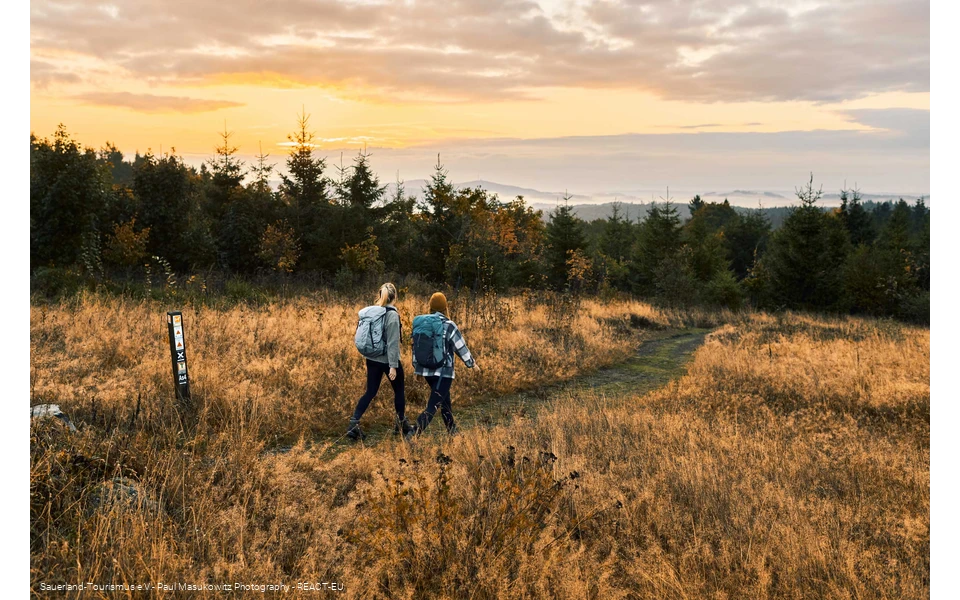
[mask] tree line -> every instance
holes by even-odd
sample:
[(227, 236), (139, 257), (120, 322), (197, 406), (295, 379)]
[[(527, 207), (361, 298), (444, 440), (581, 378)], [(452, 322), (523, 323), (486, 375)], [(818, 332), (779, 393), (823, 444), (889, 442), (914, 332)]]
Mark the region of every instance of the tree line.
[(775, 230), (762, 210), (740, 214), (727, 202), (704, 202), (697, 195), (688, 204), (690, 217), (683, 219), (672, 202), (655, 203), (643, 219), (628, 220), (617, 205), (609, 217), (584, 223), (565, 202), (546, 216), (527, 206), (521, 195), (507, 202), (481, 188), (456, 188), (439, 159), (420, 199), (407, 193), (399, 177), (391, 193), (370, 167), (370, 155), (361, 150), (348, 165), (331, 165), (317, 153), (307, 115), (300, 115), (277, 190), (270, 183), (275, 167), (262, 151), (249, 166), (241, 162), (226, 130), (212, 157), (197, 168), (186, 165), (173, 149), (161, 155), (139, 153), (129, 162), (112, 143), (98, 150), (80, 145), (61, 124), (50, 139), (31, 136), (30, 253), (33, 287), (41, 291), (67, 269), (95, 282), (149, 276), (152, 263), (179, 274), (215, 271), (247, 276), (269, 272), (281, 277), (303, 276), (344, 287), (387, 273), (474, 291), (547, 288), (582, 293), (629, 293), (674, 305), (701, 304), (734, 308), (747, 304), (766, 309), (792, 308), (838, 312), (849, 311), (921, 321), (929, 319), (929, 209), (922, 200), (865, 204), (858, 190), (841, 190), (841, 207), (829, 211), (818, 205), (821, 193), (811, 181), (797, 191), (798, 201)]

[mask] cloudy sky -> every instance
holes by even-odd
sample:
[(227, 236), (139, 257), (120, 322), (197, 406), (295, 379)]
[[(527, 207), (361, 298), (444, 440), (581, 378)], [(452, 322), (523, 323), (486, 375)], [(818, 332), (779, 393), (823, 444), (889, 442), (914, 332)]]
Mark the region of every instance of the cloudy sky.
[(864, 191), (926, 195), (929, 190), (930, 12), (927, 0), (818, 1), (814, 0), (404, 0), (292, 0), (287, 2), (186, 0), (31, 1), (31, 129), (43, 138), (61, 122), (84, 143), (98, 147), (108, 140), (128, 152), (174, 148), (194, 165), (209, 157), (225, 125), (246, 158), (261, 148), (282, 166), (286, 138), (304, 109), (323, 153), (334, 163), (366, 146), (381, 177), (415, 179), (428, 175), (439, 151), (454, 180), (482, 179), (527, 187), (584, 193), (671, 188), (687, 190), (753, 189), (788, 190), (804, 182), (811, 170), (827, 191), (854, 181)]

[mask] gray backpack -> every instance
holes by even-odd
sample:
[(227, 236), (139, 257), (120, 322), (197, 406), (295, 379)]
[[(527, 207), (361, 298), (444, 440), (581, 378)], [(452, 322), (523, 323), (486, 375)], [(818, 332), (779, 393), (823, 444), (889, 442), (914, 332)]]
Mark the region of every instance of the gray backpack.
[(388, 310), (395, 311), (394, 307), (384, 307), (373, 305), (359, 311), (359, 318), (355, 336), (355, 344), (359, 352), (364, 356), (370, 358), (380, 357), (386, 353), (385, 321)]

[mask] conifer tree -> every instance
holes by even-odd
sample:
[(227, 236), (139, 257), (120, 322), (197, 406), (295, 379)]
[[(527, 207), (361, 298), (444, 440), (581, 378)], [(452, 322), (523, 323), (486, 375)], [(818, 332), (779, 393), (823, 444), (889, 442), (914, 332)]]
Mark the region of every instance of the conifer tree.
[(344, 183), (344, 197), (350, 206), (368, 210), (379, 204), (386, 192), (387, 186), (381, 185), (377, 176), (372, 171), (369, 163), (370, 155), (363, 149), (355, 158), (349, 174)]
[(253, 181), (252, 180), (253, 189), (259, 194), (265, 197), (272, 193), (269, 182), (269, 178), (273, 173), (275, 165), (267, 163), (270, 154), (264, 154), (262, 148), (262, 143), (259, 144), (259, 153), (256, 158), (256, 162), (252, 166), (250, 171)]
[(380, 233), (378, 237), (381, 243), (383, 261), (388, 271), (415, 270), (410, 257), (416, 256), (419, 247), (420, 233), (419, 225), (423, 222), (415, 218), (416, 196), (407, 195), (404, 184), (397, 172), (393, 195), (389, 197), (383, 209), (382, 219), (380, 223)]
[(793, 210), (773, 237), (766, 257), (772, 280), (772, 287), (781, 305), (809, 309), (838, 308), (842, 298), (842, 267), (849, 250), (849, 237), (839, 217), (832, 214), (825, 214), (816, 204), (822, 196), (822, 189), (813, 189), (813, 175), (805, 188), (796, 191), (801, 204)]
[(622, 215), (622, 205), (614, 201), (610, 217), (606, 221), (599, 240), (599, 250), (604, 255), (619, 262), (625, 262), (629, 256), (634, 239), (633, 224)]
[(840, 196), (841, 202), (839, 213), (842, 221), (849, 234), (851, 243), (855, 246), (873, 243), (876, 234), (873, 228), (873, 219), (862, 205), (860, 191), (855, 188), (851, 191), (842, 188)]
[(433, 174), (424, 191), (423, 199), (420, 206), (426, 221), (423, 231), (424, 238), (422, 267), (419, 269), (422, 274), (435, 281), (443, 281), (449, 249), (454, 240), (453, 206), (455, 201), (456, 191), (445, 170), (438, 154), (438, 159)]
[(325, 159), (314, 155), (315, 134), (309, 130), (309, 116), (305, 112), (298, 115), (298, 129), (287, 137), (293, 144), (286, 163), (288, 174), (281, 174), (280, 190), (285, 206), (286, 220), (295, 231), (301, 247), (301, 257), (297, 265), (299, 269), (332, 272), (337, 268), (339, 251), (338, 240), (332, 238), (330, 225), (331, 207), (328, 191), (328, 180), (324, 177)]
[(602, 229), (597, 244), (598, 255), (595, 261), (597, 273), (601, 276), (605, 284), (613, 288), (625, 291), (629, 289), (629, 274), (628, 265), (635, 237), (634, 224), (622, 216), (620, 202), (614, 202), (612, 208), (612, 213), (610, 217), (602, 221)]
[(381, 230), (380, 225), (384, 210), (380, 205), (388, 186), (380, 184), (377, 177), (370, 168), (369, 154), (362, 149), (354, 159), (351, 167), (339, 169), (340, 177), (338, 188), (339, 205), (335, 209), (338, 215), (336, 232), (341, 249), (350, 246), (357, 246), (364, 243), (373, 244), (370, 238), (377, 237)]
[(238, 148), (232, 144), (231, 139), (234, 134), (224, 125), (224, 131), (220, 134), (221, 142), (215, 149), (215, 156), (207, 162), (211, 173), (209, 183), (205, 186), (207, 214), (211, 219), (222, 266), (230, 270), (240, 272), (250, 272), (255, 269), (259, 261), (257, 256), (259, 241), (266, 224), (265, 216), (257, 205), (257, 200), (250, 191), (242, 185), (244, 174), (243, 163), (237, 159)]
[(643, 294), (651, 294), (655, 292), (656, 273), (660, 263), (669, 257), (676, 256), (682, 246), (680, 220), (676, 207), (668, 201), (664, 203), (653, 203), (646, 217), (640, 224), (630, 267), (634, 291)]
[(83, 147), (69, 135), (64, 125), (60, 124), (51, 140), (40, 140), (31, 134), (30, 171), (30, 264), (35, 267), (52, 263), (61, 266), (71, 265), (78, 261), (86, 245), (90, 251), (97, 251), (100, 237), (109, 230), (110, 223), (103, 223), (110, 194), (109, 170), (98, 158), (93, 149)]
[(690, 248), (689, 258), (691, 270), (695, 278), (702, 282), (710, 281), (716, 274), (729, 268), (729, 261), (721, 233), (711, 228), (705, 215), (705, 210), (701, 208), (688, 222), (683, 228), (681, 240)]
[(688, 204), (688, 207), (690, 218), (693, 218), (698, 210), (706, 204), (697, 193), (691, 200)]
[(587, 245), (582, 220), (576, 217), (569, 203), (570, 195), (564, 195), (564, 204), (559, 204), (551, 214), (550, 219), (546, 226), (546, 270), (549, 284), (557, 289), (563, 289), (568, 280), (569, 261), (576, 251), (585, 252)]
[(754, 210), (744, 215), (739, 215), (736, 221), (725, 227), (723, 239), (728, 250), (731, 262), (731, 268), (738, 281), (746, 278), (758, 258), (765, 252), (771, 229), (770, 222), (761, 210)]

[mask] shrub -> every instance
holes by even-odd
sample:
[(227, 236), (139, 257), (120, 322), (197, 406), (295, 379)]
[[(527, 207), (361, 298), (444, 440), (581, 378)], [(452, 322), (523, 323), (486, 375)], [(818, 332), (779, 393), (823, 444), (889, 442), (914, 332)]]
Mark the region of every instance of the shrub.
[(365, 240), (355, 245), (346, 245), (341, 250), (340, 257), (344, 262), (345, 267), (354, 274), (377, 273), (383, 272), (384, 268), (384, 263), (379, 258), (379, 249), (376, 243), (376, 237), (371, 232)]
[(654, 272), (654, 279), (657, 298), (663, 303), (669, 306), (683, 307), (690, 306), (698, 301), (698, 284), (689, 267), (689, 262), (685, 255), (689, 252), (682, 252), (677, 256), (673, 256), (663, 259), (658, 265)]
[(743, 292), (734, 275), (728, 269), (717, 273), (710, 281), (705, 284), (703, 291), (703, 300), (711, 306), (737, 310), (741, 308), (743, 301)]
[(146, 250), (150, 231), (149, 227), (141, 229), (139, 232), (135, 231), (136, 218), (132, 218), (123, 224), (118, 223), (114, 225), (113, 232), (108, 238), (104, 258), (114, 264), (125, 267), (132, 267), (138, 265), (146, 255)]
[(239, 277), (229, 279), (225, 283), (225, 295), (230, 299), (236, 301), (244, 301), (258, 304), (268, 301), (267, 294), (247, 280)]
[(55, 298), (73, 295), (86, 287), (87, 279), (77, 267), (39, 267), (32, 272), (30, 281), (31, 290), (49, 298)]
[(288, 273), (292, 272), (299, 259), (301, 250), (298, 240), (293, 229), (283, 221), (267, 226), (261, 238), (259, 251), (258, 255), (271, 270)]
[(898, 310), (898, 317), (907, 321), (923, 325), (930, 325), (930, 292), (927, 290), (918, 290), (903, 297)]

